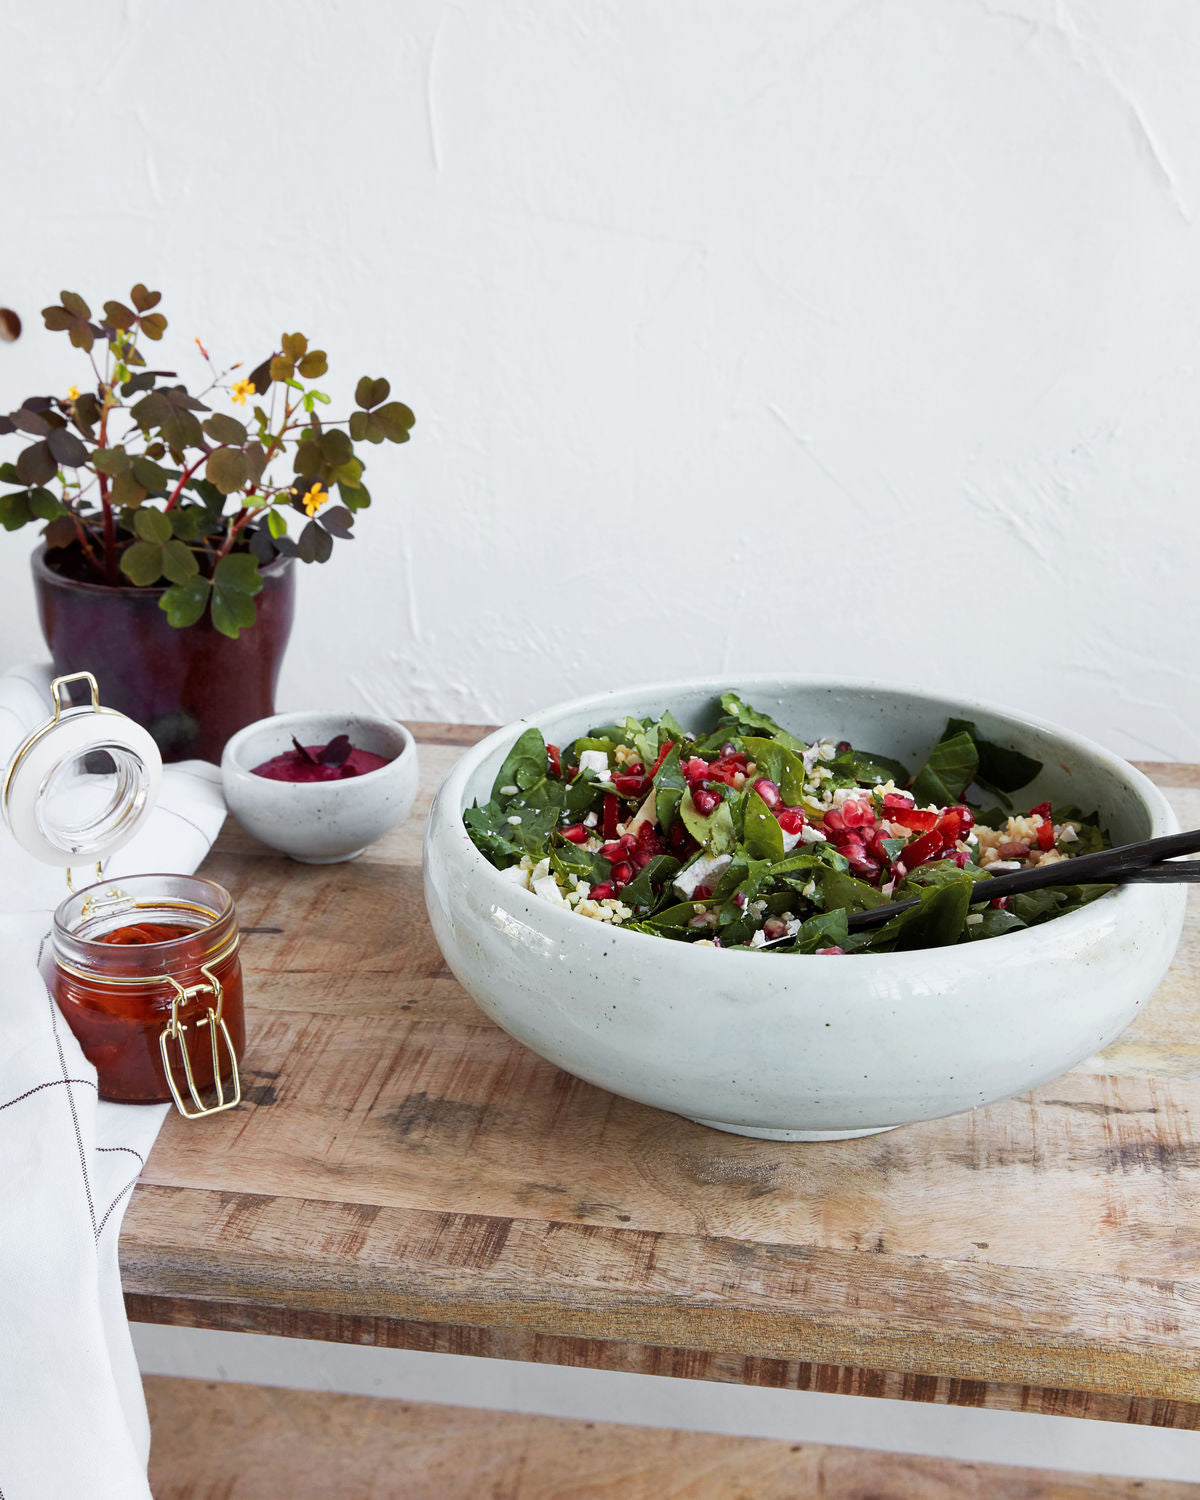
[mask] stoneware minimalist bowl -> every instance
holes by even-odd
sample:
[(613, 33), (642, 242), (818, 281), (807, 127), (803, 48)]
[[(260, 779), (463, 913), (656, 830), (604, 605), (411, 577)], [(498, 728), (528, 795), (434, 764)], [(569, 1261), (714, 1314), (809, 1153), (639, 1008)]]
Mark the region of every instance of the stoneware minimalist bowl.
[(475, 850), (462, 823), (463, 809), (486, 798), (512, 741), (532, 723), (559, 746), (613, 717), (657, 715), (668, 706), (688, 729), (702, 731), (717, 715), (719, 692), (732, 689), (803, 738), (833, 737), (919, 765), (951, 715), (972, 718), (985, 737), (1040, 759), (1044, 771), (1019, 796), (1024, 807), (1049, 798), (1099, 811), (1116, 844), (1177, 831), (1177, 820), (1161, 792), (1134, 768), (1094, 743), (1049, 725), (986, 705), (877, 685), (766, 677), (670, 683), (603, 694), (557, 706), (497, 731), (465, 754), (442, 785), (431, 809), (424, 849), (425, 893), (434, 932), (451, 969), (482, 1009), (510, 1034), (557, 1066), (613, 1092), (733, 1133), (782, 1140), (824, 1140), (863, 1135), (980, 1106), (1044, 1083), (1110, 1043), (1129, 1024), (1168, 969), (1184, 921), (1184, 886), (1129, 885), (1051, 923), (982, 942), (926, 951), (871, 955), (779, 955), (699, 948), (594, 922), (563, 910), (507, 881)]
[[(242, 826), (261, 841), (299, 861), (318, 864), (349, 860), (406, 819), (415, 799), (419, 778), (418, 749), (408, 729), (393, 720), (347, 712), (296, 712), (258, 720), (231, 737), (224, 750), (220, 767), (226, 804)], [(305, 745), (324, 744), (345, 732), (354, 747), (392, 758), (389, 764), (374, 771), (344, 780), (296, 784), (273, 780), (253, 774), (253, 767), (292, 748), (292, 736)]]

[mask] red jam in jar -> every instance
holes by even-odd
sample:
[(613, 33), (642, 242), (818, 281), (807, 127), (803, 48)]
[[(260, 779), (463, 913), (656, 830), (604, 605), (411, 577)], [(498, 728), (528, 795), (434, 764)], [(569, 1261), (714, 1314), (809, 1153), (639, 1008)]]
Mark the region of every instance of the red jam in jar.
[(62, 903), (55, 915), (53, 939), (57, 1004), (90, 1061), (97, 1067), (100, 1098), (117, 1102), (170, 1102), (174, 1097), (164, 1064), (164, 1054), (186, 1113), (217, 1102), (216, 1079), (221, 1079), (220, 1100), (229, 1101), (236, 1092), (236, 1069), (245, 1047), (244, 1007), (237, 921), (231, 897), (219, 884), (198, 877), (142, 874), (91, 886)]

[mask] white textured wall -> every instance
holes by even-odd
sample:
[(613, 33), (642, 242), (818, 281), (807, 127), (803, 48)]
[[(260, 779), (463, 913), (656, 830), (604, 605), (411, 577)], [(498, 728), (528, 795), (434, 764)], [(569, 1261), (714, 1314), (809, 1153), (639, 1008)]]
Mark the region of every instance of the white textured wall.
[[(281, 706), (359, 697), (409, 717), (500, 719), (577, 692), (691, 670), (812, 669), (901, 678), (1030, 707), (1133, 754), (1200, 759), (1200, 718), (1191, 630), (1197, 541), (1200, 140), (1200, 17), (1188, 3), (918, 0), (857, 4), (700, 0), (251, 4), (0, 0), (5, 132), (0, 300), (26, 316), (27, 336), (0, 349), (0, 401), (70, 381), (73, 351), (41, 329), (37, 310), (65, 286), (101, 300), (140, 278), (163, 289), (179, 369), (191, 371), (194, 333), (222, 355), (258, 358), (283, 328), (300, 327), (331, 351), (334, 388), (385, 371), (420, 419), (410, 446), (370, 453), (376, 506), (326, 569), (307, 569)], [(21, 538), (0, 538), (0, 664), (37, 651)]]

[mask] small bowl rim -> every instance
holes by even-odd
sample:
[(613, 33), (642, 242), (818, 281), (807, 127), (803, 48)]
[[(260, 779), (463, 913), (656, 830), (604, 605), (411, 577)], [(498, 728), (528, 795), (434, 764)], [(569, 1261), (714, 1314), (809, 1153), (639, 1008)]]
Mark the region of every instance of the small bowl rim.
[[(417, 743), (410, 730), (401, 721), (377, 714), (363, 713), (347, 709), (289, 711), (264, 717), (244, 726), (229, 738), (223, 750), (220, 768), (222, 777), (235, 777), (243, 784), (255, 787), (288, 787), (291, 795), (310, 796), (316, 793), (340, 795), (339, 788), (353, 788), (389, 773), (398, 774), (403, 761), (410, 763)], [(238, 758), (238, 752), (254, 731), (270, 725), (300, 724), (318, 719), (353, 720), (399, 732), (402, 742), (400, 751), (384, 765), (354, 777), (312, 782), (288, 782), (258, 775)]]
[[(885, 683), (877, 680), (777, 674), (730, 674), (714, 677), (674, 679), (585, 695), (545, 707), (501, 726), (465, 751), (442, 782), (430, 810), (426, 840), (448, 808), (463, 840), (457, 847), (467, 856), (469, 869), (483, 871), (510, 902), (518, 890), (476, 847), (461, 819), (466, 807), (466, 783), (482, 760), (526, 729), (624, 697), (632, 699), (658, 695), (664, 699), (672, 692), (739, 692), (751, 696), (757, 687), (788, 687), (911, 696), (946, 708), (959, 717), (973, 709), (1042, 730), (1070, 749), (1077, 748), (1119, 774), (1150, 814), (1153, 836), (1178, 830), (1178, 817), (1159, 788), (1133, 765), (1092, 740), (1047, 720), (980, 699), (959, 698), (902, 683)], [(1054, 928), (1065, 937), (1082, 938), (1085, 922), (1097, 929), (1148, 911), (1162, 892), (1158, 886), (1130, 884), (1118, 887), (1084, 907), (1040, 925), (1004, 935), (1005, 953), (1017, 956), (1012, 944), (1019, 943), (1022, 954), (1051, 943)], [(605, 923), (591, 922), (548, 901), (526, 907), (530, 916), (549, 923), (548, 934), (575, 933), (578, 944), (615, 940), (668, 945), (681, 963), (711, 964), (710, 950)], [(988, 967), (997, 960), (990, 941), (892, 953), (859, 953), (846, 955), (780, 953), (780, 959), (830, 961), (850, 956), (865, 978), (881, 968), (892, 971), (952, 958), (969, 966)], [(761, 960), (760, 952), (737, 948), (717, 950), (742, 963)]]

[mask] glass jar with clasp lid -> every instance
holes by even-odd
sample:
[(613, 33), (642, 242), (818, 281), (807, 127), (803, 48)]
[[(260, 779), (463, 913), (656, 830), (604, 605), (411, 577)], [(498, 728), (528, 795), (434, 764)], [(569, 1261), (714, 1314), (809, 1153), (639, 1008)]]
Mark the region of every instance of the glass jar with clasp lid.
[[(4, 776), (3, 814), (17, 841), (39, 861), (64, 868), (70, 894), (55, 911), (52, 938), (55, 992), (61, 1012), (97, 1071), (100, 1098), (121, 1102), (173, 1102), (185, 1117), (194, 1118), (231, 1108), (240, 1101), (239, 1060), (244, 1052), (245, 1034), (238, 924), (232, 898), (219, 884), (200, 877), (164, 873), (127, 876), (112, 884), (102, 878), (102, 862), (133, 838), (154, 804), (162, 774), (160, 754), (150, 734), (132, 720), (100, 705), (97, 681), (87, 672), (52, 682), (53, 716), (20, 745)], [(79, 891), (73, 888), (72, 869), (94, 864), (97, 880)], [(90, 702), (73, 706), (64, 696), (72, 682), (90, 687)]]

